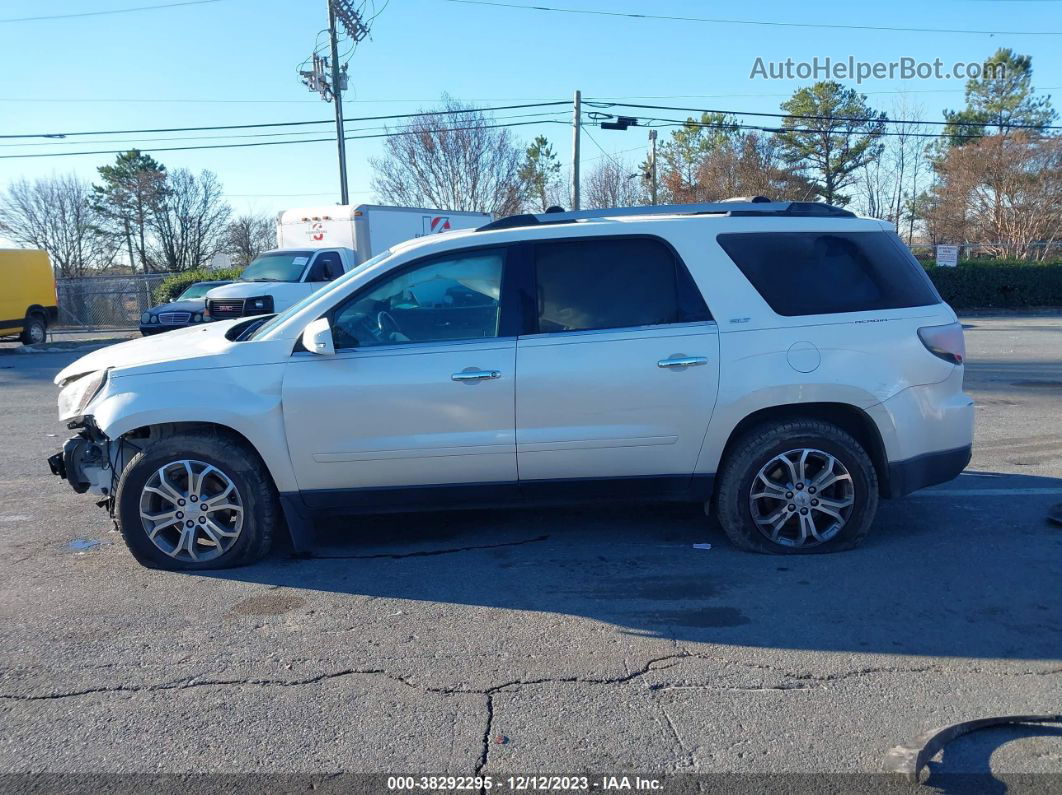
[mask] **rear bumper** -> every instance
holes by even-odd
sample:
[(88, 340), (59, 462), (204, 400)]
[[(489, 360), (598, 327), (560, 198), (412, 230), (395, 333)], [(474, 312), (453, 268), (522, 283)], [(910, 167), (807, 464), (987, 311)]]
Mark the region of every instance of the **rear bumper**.
[(958, 476), (970, 462), (972, 450), (971, 444), (956, 449), (927, 453), (902, 461), (889, 463), (889, 480), (887, 497), (901, 497), (922, 488), (946, 482)]

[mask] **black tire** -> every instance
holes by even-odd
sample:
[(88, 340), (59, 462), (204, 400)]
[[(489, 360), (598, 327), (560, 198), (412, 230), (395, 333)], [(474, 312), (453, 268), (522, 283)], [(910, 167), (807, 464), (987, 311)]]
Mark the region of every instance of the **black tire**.
[[(717, 518), (730, 540), (740, 549), (769, 554), (814, 554), (845, 550), (857, 546), (870, 530), (879, 502), (877, 475), (869, 455), (850, 434), (827, 422), (810, 419), (796, 419), (789, 421), (769, 423), (753, 428), (739, 439), (728, 453), (717, 482), (714, 499)], [(851, 476), (853, 502), (846, 522), (835, 535), (825, 541), (799, 546), (788, 546), (770, 539), (755, 521), (751, 504), (752, 485), (761, 469), (782, 453), (801, 449), (818, 450), (835, 457)], [(800, 516), (792, 516), (798, 526)], [(779, 511), (785, 507), (779, 503)]]
[(23, 327), (20, 337), (21, 342), (25, 345), (38, 344), (47, 340), (47, 319), (38, 313), (34, 313), (27, 317)]
[[(115, 497), (115, 518), (126, 544), (136, 560), (146, 567), (170, 570), (203, 570), (227, 568), (252, 564), (268, 554), (279, 518), (278, 498), (271, 478), (257, 454), (238, 438), (222, 433), (205, 430), (184, 433), (164, 438), (132, 457), (120, 477)], [(243, 525), (232, 546), (218, 557), (201, 561), (181, 560), (167, 554), (150, 539), (140, 515), (140, 500), (149, 479), (167, 463), (189, 459), (216, 467), (234, 485), (243, 508)]]

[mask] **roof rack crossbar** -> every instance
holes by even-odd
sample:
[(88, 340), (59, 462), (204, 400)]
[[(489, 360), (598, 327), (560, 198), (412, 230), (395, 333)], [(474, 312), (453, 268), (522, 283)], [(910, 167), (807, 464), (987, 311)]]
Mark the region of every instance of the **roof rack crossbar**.
[(568, 223), (599, 218), (610, 218), (626, 216), (724, 214), (732, 216), (791, 216), (856, 217), (854, 213), (835, 206), (816, 202), (729, 201), (707, 203), (642, 206), (514, 215), (501, 218), (480, 227), (476, 231), (486, 231), (517, 227)]

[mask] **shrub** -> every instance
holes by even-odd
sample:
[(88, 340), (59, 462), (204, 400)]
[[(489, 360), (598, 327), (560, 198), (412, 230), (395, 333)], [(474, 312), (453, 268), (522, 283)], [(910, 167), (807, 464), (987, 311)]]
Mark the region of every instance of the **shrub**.
[(1062, 307), (1062, 264), (999, 264), (983, 262), (962, 262), (954, 268), (927, 266), (926, 271), (945, 301), (956, 309), (1016, 309), (1040, 307)]
[(201, 281), (232, 280), (238, 278), (243, 269), (238, 267), (218, 270), (196, 269), (175, 273), (165, 279), (153, 292), (153, 299), (156, 305), (171, 302), (193, 283)]

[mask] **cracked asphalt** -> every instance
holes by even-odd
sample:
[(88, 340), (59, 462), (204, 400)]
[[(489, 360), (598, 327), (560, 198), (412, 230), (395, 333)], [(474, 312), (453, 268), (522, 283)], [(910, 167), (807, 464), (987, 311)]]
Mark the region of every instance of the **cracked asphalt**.
[[(952, 483), (882, 505), (874, 533), (860, 550), (830, 556), (770, 557), (736, 552), (696, 507), (667, 505), (440, 513), (333, 520), (321, 528), (321, 558), (297, 561), (281, 552), (258, 566), (209, 574), (172, 574), (142, 569), (133, 561), (102, 510), (48, 474), (45, 460), (68, 435), (56, 419), (52, 375), (77, 355), (69, 352), (20, 355), (0, 345), (0, 432), (6, 465), (0, 475), (0, 772), (187, 773), (191, 772), (535, 774), (622, 771), (664, 776), (686, 773), (827, 773), (880, 771), (886, 751), (935, 726), (989, 715), (1062, 712), (1062, 528), (1046, 522), (1047, 508), (1062, 500), (1062, 317), (969, 317), (967, 387), (977, 403), (977, 441), (970, 471)], [(931, 783), (948, 773), (1062, 774), (1062, 730), (1041, 727), (984, 731), (955, 741), (931, 763)]]

